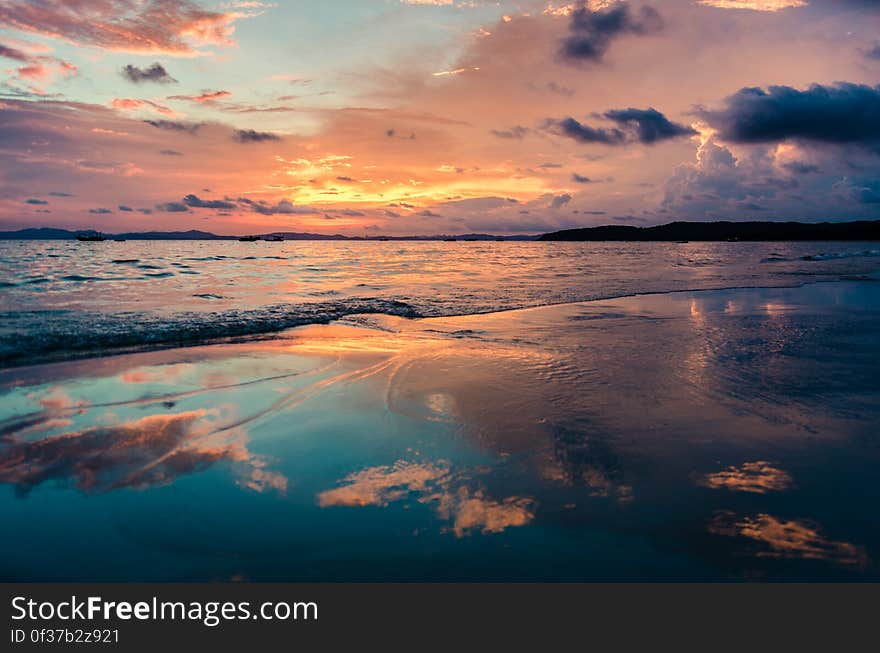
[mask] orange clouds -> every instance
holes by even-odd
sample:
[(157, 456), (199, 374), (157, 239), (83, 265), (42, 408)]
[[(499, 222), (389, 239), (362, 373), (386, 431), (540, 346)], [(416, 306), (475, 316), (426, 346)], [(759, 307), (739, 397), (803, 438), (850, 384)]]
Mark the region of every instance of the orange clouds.
[(710, 524), (710, 532), (721, 535), (736, 536), (747, 538), (765, 547), (756, 553), (757, 557), (817, 560), (823, 560), (843, 565), (865, 565), (868, 559), (864, 549), (848, 542), (834, 541), (823, 536), (817, 528), (803, 521), (785, 520), (766, 514), (736, 519), (729, 513), (722, 513)]
[(789, 474), (765, 461), (746, 462), (740, 467), (732, 466), (723, 471), (707, 475), (700, 480), (700, 484), (713, 489), (724, 489), (761, 494), (771, 491), (779, 491), (787, 489), (792, 486), (792, 480)]
[(317, 500), (321, 507), (342, 506), (354, 507), (382, 506), (411, 497), (424, 504), (435, 504), (438, 517), (452, 522), (452, 530), (457, 538), (476, 530), (485, 534), (502, 532), (508, 528), (528, 525), (534, 518), (534, 499), (512, 496), (499, 501), (486, 496), (482, 490), (471, 491), (466, 486), (452, 487), (454, 480), (447, 463), (415, 463), (399, 461), (390, 466), (371, 467), (349, 475), (340, 487), (319, 493)]
[(231, 45), (235, 20), (250, 15), (240, 12), (219, 12), (207, 10), (188, 0), (175, 1), (169, 0), (97, 0), (86, 3), (75, 0), (56, 0), (42, 3), (22, 2), (0, 2), (0, 22), (14, 29), (69, 41), (75, 44), (93, 46), (108, 50), (139, 53), (157, 53), (180, 56), (192, 56), (198, 54), (198, 47), (205, 45)]
[(129, 111), (146, 108), (164, 115), (173, 115), (176, 113), (170, 108), (150, 100), (126, 98), (115, 98), (110, 102), (110, 106), (118, 110)]

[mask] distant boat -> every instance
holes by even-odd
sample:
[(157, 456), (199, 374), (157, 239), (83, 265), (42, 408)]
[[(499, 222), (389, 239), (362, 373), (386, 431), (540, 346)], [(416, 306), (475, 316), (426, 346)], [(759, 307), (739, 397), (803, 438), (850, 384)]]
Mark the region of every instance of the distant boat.
[(259, 240), (259, 237), (255, 235), (249, 235), (245, 236), (241, 236), (238, 240), (242, 242), (254, 242)]
[(390, 238), (386, 236), (383, 236), (378, 238), (379, 241), (386, 242), (390, 240)]
[(77, 234), (75, 238), (79, 241), (88, 242), (99, 242), (107, 240), (102, 234), (98, 233), (94, 233), (92, 234)]
[[(265, 241), (274, 242), (283, 242), (285, 239), (283, 235), (273, 234), (265, 237), (264, 238)], [(243, 238), (239, 240), (244, 240), (244, 238)]]

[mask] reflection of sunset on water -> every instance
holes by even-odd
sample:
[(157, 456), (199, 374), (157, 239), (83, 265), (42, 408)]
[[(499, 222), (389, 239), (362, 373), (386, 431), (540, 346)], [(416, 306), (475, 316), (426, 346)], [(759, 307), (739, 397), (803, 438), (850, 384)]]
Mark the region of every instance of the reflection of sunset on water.
[[(388, 566), (388, 559), (422, 560), (426, 550), (438, 561), (427, 578), (633, 579), (634, 559), (656, 579), (821, 578), (871, 577), (871, 533), (817, 498), (828, 483), (854, 507), (872, 498), (866, 475), (873, 451), (854, 444), (870, 441), (873, 421), (856, 417), (870, 401), (876, 379), (861, 360), (832, 349), (838, 372), (824, 365), (825, 350), (816, 347), (840, 302), (834, 285), (795, 289), (723, 291), (643, 296), (486, 314), (419, 319), (367, 313), (285, 331), (276, 338), (63, 362), (23, 370), (12, 384), (0, 377), (8, 409), (0, 418), (0, 488), (9, 488), (6, 507), (13, 516), (53, 496), (63, 497), (72, 514), (96, 511), (92, 519), (125, 533), (134, 557), (158, 540), (170, 550), (193, 550), (222, 567), (263, 579), (269, 566), (285, 578), (319, 578), (367, 560), (357, 578), (419, 579), (422, 567)], [(859, 388), (865, 401), (840, 412), (839, 389)], [(805, 317), (804, 296), (818, 303), (810, 323)], [(152, 516), (170, 511), (180, 516), (165, 525)], [(799, 396), (781, 402), (779, 392), (794, 388)], [(767, 304), (794, 307), (770, 315)], [(868, 311), (860, 328), (873, 329)]]

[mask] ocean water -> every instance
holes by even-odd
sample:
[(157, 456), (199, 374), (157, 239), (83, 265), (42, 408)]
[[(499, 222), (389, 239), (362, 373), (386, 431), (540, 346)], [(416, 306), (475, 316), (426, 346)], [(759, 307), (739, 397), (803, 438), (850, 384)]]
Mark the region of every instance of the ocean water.
[(0, 578), (7, 580), (499, 581), (648, 580), (880, 580), (880, 431), (880, 338), (880, 283), (848, 281), (779, 288), (657, 294), (469, 316), (414, 319), (376, 314), (290, 330), (276, 338), (76, 360), (0, 370)]
[(87, 243), (72, 241), (0, 241), (0, 365), (20, 365), (61, 357), (102, 354), (113, 350), (191, 344), (222, 338), (268, 334), (302, 324), (322, 323), (351, 314), (376, 313), (412, 317), (463, 315), (648, 293), (698, 289), (781, 286), (867, 275), (880, 267), (880, 247), (875, 243), (685, 243), (397, 242), (312, 242), (142, 241)]
[(361, 581), (880, 580), (880, 337), (880, 248), (871, 243), (310, 243), (144, 242), (112, 243), (2, 242), (2, 356), (0, 385), (0, 579), (10, 581)]

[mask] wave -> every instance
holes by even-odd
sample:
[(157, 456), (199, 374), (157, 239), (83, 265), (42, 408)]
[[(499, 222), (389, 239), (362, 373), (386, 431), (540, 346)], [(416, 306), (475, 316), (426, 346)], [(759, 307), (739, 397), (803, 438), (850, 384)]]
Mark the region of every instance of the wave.
[(825, 261), (841, 259), (868, 257), (880, 257), (880, 250), (864, 250), (856, 252), (834, 252), (814, 254), (796, 257), (786, 257), (774, 254), (762, 259), (762, 263), (777, 262), (806, 261)]
[(0, 314), (0, 321), (5, 322), (14, 317), (16, 329), (0, 333), (0, 367), (9, 367), (53, 360), (163, 347), (187, 346), (239, 337), (269, 334), (308, 324), (322, 324), (356, 314), (379, 313), (411, 318), (423, 317), (413, 306), (401, 301), (371, 298), (353, 298), (344, 300), (292, 305), (273, 305), (251, 310), (233, 310), (218, 312), (178, 314), (171, 318), (141, 313), (104, 314), (98, 320), (93, 313), (66, 311), (62, 319), (46, 320), (48, 311), (20, 312), (14, 315)]

